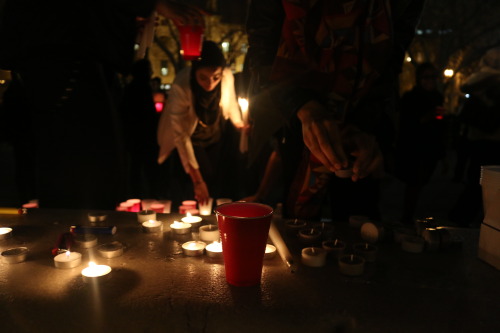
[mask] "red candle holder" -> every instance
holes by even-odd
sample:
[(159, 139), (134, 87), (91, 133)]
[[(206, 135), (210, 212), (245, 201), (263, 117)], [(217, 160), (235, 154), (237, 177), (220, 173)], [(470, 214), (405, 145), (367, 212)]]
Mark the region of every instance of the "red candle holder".
[(185, 60), (194, 60), (200, 57), (204, 35), (204, 27), (199, 25), (178, 25), (177, 27), (179, 32), (181, 47), (181, 54)]

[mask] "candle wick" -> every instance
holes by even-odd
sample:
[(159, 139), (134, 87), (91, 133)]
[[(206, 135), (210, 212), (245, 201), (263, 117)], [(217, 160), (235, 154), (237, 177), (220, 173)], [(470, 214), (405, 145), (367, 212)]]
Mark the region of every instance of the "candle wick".
[(314, 247), (310, 248), (312, 249), (312, 254), (315, 254), (315, 248)]
[(311, 236), (314, 232), (314, 229), (312, 228), (310, 232)]
[(298, 219), (295, 219), (294, 222), (295, 225), (298, 224)]
[(335, 239), (334, 246), (336, 246), (338, 241), (338, 239)]
[(351, 262), (355, 261), (354, 260), (354, 256), (355, 255), (351, 254)]

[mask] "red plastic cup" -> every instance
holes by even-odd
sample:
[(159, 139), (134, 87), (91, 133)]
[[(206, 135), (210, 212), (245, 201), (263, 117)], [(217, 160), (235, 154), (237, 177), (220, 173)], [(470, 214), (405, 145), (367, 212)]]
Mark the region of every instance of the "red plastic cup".
[(251, 286), (259, 284), (261, 279), (263, 261), (273, 210), (270, 206), (257, 203), (236, 202), (219, 205), (215, 210), (221, 237), (226, 277), (228, 283), (235, 286)]
[(181, 47), (181, 54), (185, 60), (193, 60), (199, 58), (201, 54), (202, 45), (204, 33), (204, 27), (200, 26), (182, 25), (177, 26), (179, 32)]

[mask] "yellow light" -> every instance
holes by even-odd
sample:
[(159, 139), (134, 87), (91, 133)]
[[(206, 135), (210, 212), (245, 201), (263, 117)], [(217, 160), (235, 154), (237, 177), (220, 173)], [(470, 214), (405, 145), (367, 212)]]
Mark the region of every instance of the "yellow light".
[(453, 76), (454, 75), (454, 71), (455, 70), (451, 69), (448, 68), (444, 70), (444, 76), (449, 78)]
[(409, 56), (406, 57), (406, 62), (411, 62), (412, 60), (413, 59)]

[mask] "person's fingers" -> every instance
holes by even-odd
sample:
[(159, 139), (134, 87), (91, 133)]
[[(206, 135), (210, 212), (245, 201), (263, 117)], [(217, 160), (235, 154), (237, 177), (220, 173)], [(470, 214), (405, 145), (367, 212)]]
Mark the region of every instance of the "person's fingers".
[(320, 147), (317, 137), (313, 132), (313, 128), (305, 127), (303, 130), (303, 137), (304, 143), (309, 150), (323, 165), (329, 169), (333, 169), (333, 164), (331, 164), (329, 160)]

